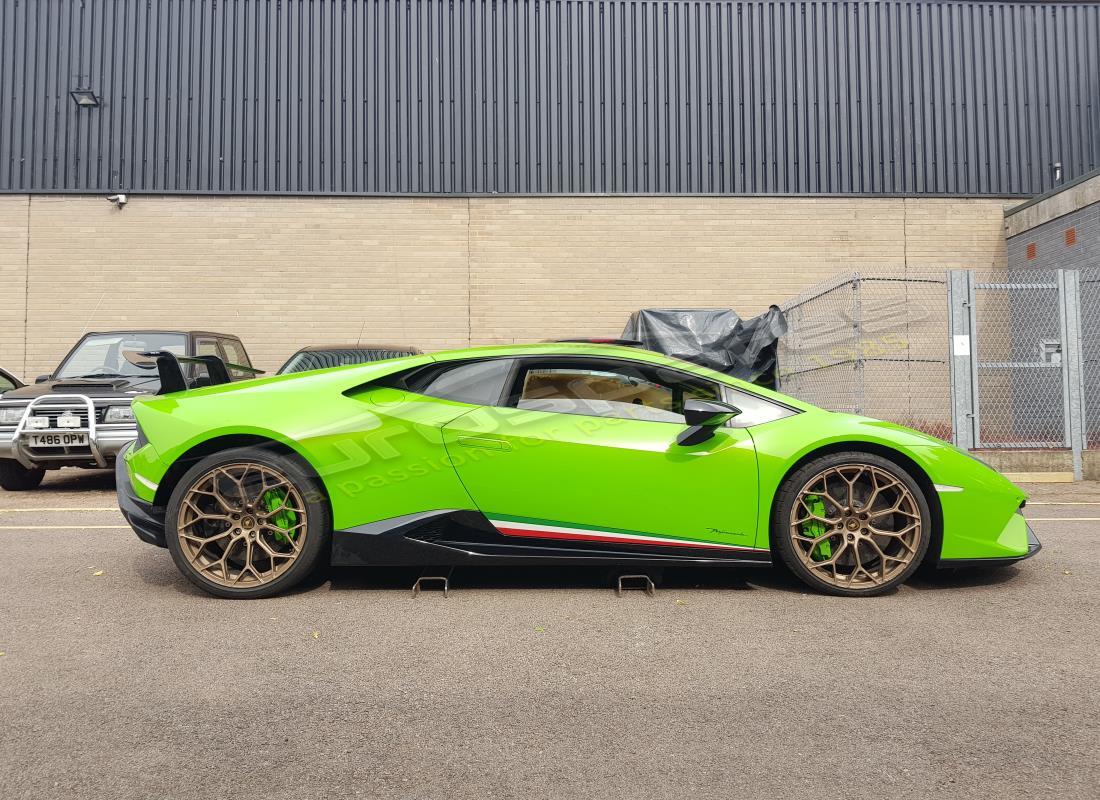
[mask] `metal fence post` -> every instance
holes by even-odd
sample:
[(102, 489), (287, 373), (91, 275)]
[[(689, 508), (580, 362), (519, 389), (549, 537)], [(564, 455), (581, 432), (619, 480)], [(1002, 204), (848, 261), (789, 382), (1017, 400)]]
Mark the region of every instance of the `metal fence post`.
[(855, 343), (853, 350), (855, 359), (853, 367), (856, 373), (858, 390), (858, 400), (855, 410), (855, 414), (864, 414), (866, 410), (866, 395), (862, 328), (863, 324), (862, 295), (861, 277), (860, 273), (855, 273), (854, 280), (852, 286), (854, 294), (853, 303), (853, 324)]
[(976, 343), (972, 335), (973, 322), (973, 272), (968, 270), (948, 270), (948, 305), (950, 364), (949, 376), (952, 401), (952, 420), (953, 442), (960, 448), (969, 450), (975, 448), (978, 442), (976, 408), (975, 373)]
[(1085, 447), (1085, 428), (1084, 379), (1079, 272), (1072, 270), (1058, 270), (1058, 279), (1062, 349), (1062, 374), (1064, 383), (1065, 429), (1066, 441), (1072, 452), (1074, 480), (1083, 480), (1082, 451)]

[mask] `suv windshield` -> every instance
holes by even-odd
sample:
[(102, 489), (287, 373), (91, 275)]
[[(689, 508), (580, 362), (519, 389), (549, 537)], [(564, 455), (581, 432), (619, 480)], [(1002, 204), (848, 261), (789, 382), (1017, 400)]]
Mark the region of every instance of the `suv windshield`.
[(141, 368), (129, 362), (123, 355), (124, 351), (142, 352), (160, 350), (166, 350), (181, 356), (186, 354), (186, 334), (164, 333), (136, 333), (92, 335), (83, 340), (56, 371), (54, 377), (60, 379), (68, 379), (86, 377), (136, 377), (157, 378), (157, 372)]

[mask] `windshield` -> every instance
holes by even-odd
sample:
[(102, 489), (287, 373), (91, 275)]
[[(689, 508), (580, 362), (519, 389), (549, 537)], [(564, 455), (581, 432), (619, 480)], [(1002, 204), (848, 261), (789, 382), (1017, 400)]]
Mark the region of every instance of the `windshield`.
[(186, 335), (170, 333), (128, 333), (118, 334), (93, 335), (84, 339), (53, 375), (57, 379), (125, 377), (140, 377), (155, 380), (159, 376), (156, 370), (143, 369), (129, 362), (123, 355), (124, 351), (140, 352), (166, 350), (181, 356), (186, 354)]

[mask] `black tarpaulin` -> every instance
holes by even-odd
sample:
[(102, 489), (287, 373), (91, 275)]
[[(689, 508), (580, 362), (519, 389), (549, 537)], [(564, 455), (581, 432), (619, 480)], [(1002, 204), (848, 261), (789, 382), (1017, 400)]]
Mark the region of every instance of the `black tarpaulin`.
[(766, 386), (775, 386), (777, 339), (787, 332), (787, 325), (783, 312), (774, 304), (764, 314), (745, 321), (731, 309), (643, 309), (632, 314), (623, 333), (623, 338), (639, 341), (645, 348), (714, 369), (738, 378)]

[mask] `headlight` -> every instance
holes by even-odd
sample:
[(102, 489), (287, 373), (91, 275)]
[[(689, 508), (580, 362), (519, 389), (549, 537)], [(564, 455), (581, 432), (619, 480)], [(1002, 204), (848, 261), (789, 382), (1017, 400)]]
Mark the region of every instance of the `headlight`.
[(0, 424), (7, 425), (15, 425), (19, 423), (25, 411), (25, 407), (12, 406), (0, 407)]
[(108, 409), (104, 419), (105, 423), (120, 422), (133, 422), (135, 419), (131, 406), (111, 406)]

